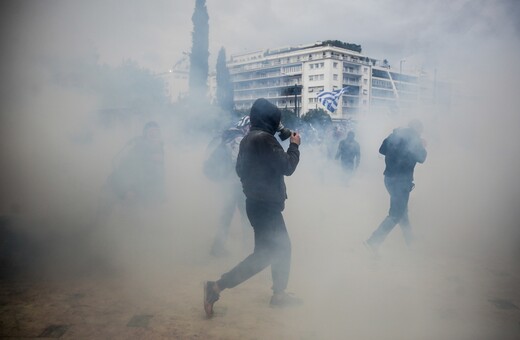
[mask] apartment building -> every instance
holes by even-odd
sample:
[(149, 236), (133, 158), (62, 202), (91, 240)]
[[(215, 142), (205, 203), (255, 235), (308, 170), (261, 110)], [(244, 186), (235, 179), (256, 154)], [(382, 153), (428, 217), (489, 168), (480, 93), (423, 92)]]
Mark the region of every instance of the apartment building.
[(264, 97), (279, 107), (294, 110), (300, 115), (316, 108), (323, 108), (315, 96), (322, 90), (329, 91), (349, 86), (342, 96), (337, 109), (334, 113), (329, 113), (333, 119), (354, 118), (373, 109), (403, 109), (412, 105), (422, 97), (422, 84), (419, 75), (411, 75), (393, 71), (387, 64), (363, 55), (358, 52), (326, 43), (318, 42), (313, 44), (275, 49), (270, 49), (235, 55), (232, 55), (227, 63), (234, 86), (235, 108), (241, 110), (248, 110), (257, 98)]

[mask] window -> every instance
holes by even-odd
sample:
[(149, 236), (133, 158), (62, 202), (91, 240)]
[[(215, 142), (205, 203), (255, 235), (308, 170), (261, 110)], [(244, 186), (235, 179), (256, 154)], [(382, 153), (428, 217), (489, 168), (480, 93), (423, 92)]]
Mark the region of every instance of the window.
[(373, 86), (378, 87), (388, 88), (391, 89), (392, 87), (392, 85), (390, 81), (383, 80), (377, 79), (373, 79), (372, 82)]
[(336, 62), (333, 63), (333, 68), (337, 68), (338, 67), (338, 63)]
[(338, 79), (338, 75), (337, 74), (333, 74), (333, 80), (337, 81)]

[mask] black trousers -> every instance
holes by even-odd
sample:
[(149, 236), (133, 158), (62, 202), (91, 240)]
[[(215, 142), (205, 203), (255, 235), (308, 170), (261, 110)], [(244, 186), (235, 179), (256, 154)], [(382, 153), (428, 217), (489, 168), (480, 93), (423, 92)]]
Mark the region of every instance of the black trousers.
[(272, 289), (274, 293), (283, 292), (287, 287), (290, 269), (291, 251), (291, 244), (284, 220), (282, 214), (284, 207), (284, 203), (266, 202), (246, 199), (246, 211), (251, 224), (254, 230), (254, 242), (255, 240), (254, 252), (247, 257), (230, 271), (222, 275), (221, 279), (217, 283), (221, 289), (234, 287), (258, 273), (271, 264), (272, 277), (273, 283)]
[(410, 193), (414, 186), (414, 185), (411, 179), (404, 177), (393, 177), (385, 176), (385, 186), (390, 196), (390, 207), (388, 215), (374, 232), (367, 241), (370, 245), (378, 246), (382, 243), (393, 228), (398, 224), (401, 226), (406, 243), (409, 244), (412, 239), (412, 235), (411, 228), (408, 216), (408, 203)]

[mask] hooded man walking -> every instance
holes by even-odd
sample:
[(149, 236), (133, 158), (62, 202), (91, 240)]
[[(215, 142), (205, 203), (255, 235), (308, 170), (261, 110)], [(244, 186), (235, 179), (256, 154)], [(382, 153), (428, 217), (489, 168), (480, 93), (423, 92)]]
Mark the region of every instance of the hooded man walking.
[(384, 180), (385, 186), (390, 196), (390, 207), (388, 215), (365, 243), (365, 244), (374, 255), (378, 256), (378, 248), (393, 228), (398, 224), (400, 225), (407, 245), (410, 245), (412, 238), (412, 233), (408, 215), (408, 203), (410, 193), (414, 187), (413, 178), (414, 170), (416, 163), (424, 163), (427, 156), (427, 152), (424, 146), (425, 142), (421, 138), (423, 127), (422, 123), (417, 120), (411, 120), (407, 127), (395, 129), (383, 142), (378, 152), (385, 156), (385, 163)]
[(228, 272), (222, 275), (218, 281), (207, 281), (204, 285), (204, 309), (208, 317), (213, 316), (213, 305), (219, 299), (221, 291), (227, 288), (232, 288), (252, 277), (270, 265), (272, 273), (273, 287), (273, 295), (270, 301), (271, 306), (287, 306), (301, 303), (301, 300), (290, 295), (285, 292), (289, 278), (291, 254), (291, 244), (282, 213), (287, 196), (284, 177), (293, 174), (299, 162), (299, 154), (300, 137), (297, 132), (292, 132), (290, 136), (290, 144), (286, 152), (274, 136), (281, 126), (281, 112), (276, 106), (265, 99), (261, 98), (255, 101), (251, 109), (250, 116), (251, 127), (249, 133), (241, 140), (236, 167), (236, 171), (241, 180), (246, 199), (246, 210), (248, 218), (254, 230), (254, 240), (255, 244), (253, 253)]

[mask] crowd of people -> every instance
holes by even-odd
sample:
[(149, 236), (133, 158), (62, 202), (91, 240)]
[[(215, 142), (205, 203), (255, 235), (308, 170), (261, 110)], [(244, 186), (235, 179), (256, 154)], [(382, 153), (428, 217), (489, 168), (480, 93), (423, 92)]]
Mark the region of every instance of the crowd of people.
[[(293, 174), (299, 164), (301, 139), (298, 132), (291, 132), (289, 146), (285, 151), (279, 141), (275, 136), (281, 129), (281, 114), (279, 108), (261, 97), (253, 103), (249, 118), (251, 127), (241, 135), (235, 166), (236, 173), (242, 184), (243, 194), (240, 199), (245, 202), (247, 216), (254, 232), (254, 251), (229, 271), (223, 274), (218, 280), (204, 282), (204, 307), (207, 317), (214, 315), (213, 306), (219, 300), (222, 290), (235, 287), (271, 265), (273, 294), (270, 301), (271, 307), (283, 307), (301, 304), (302, 300), (286, 292), (290, 269), (291, 255), (291, 243), (282, 214), (287, 196), (284, 178)], [(412, 242), (412, 233), (407, 211), (410, 192), (413, 188), (413, 173), (416, 163), (424, 163), (427, 153), (421, 135), (422, 125), (418, 120), (412, 120), (407, 127), (395, 129), (383, 142), (379, 151), (385, 158), (386, 168), (384, 172), (386, 187), (390, 195), (390, 207), (388, 215), (382, 223), (364, 243), (374, 257), (379, 256), (378, 249), (388, 234), (396, 224), (400, 224), (407, 244)], [(339, 161), (346, 177), (350, 178), (359, 166), (361, 157), (360, 145), (355, 139), (355, 131), (349, 131), (339, 143), (334, 158)]]
[[(283, 127), (281, 120), (281, 111), (268, 100), (261, 98), (255, 101), (248, 115), (241, 118), (239, 122), (224, 131), (209, 149), (203, 169), (208, 178), (218, 183), (225, 193), (220, 217), (215, 224), (214, 237), (209, 253), (216, 257), (227, 255), (226, 244), (232, 219), (237, 210), (240, 214), (244, 243), (254, 239), (254, 251), (229, 271), (222, 274), (219, 279), (204, 282), (204, 311), (209, 318), (213, 315), (213, 306), (224, 289), (230, 289), (244, 282), (267, 267), (271, 267), (273, 285), (270, 305), (274, 307), (294, 306), (303, 303), (301, 299), (286, 293), (291, 263), (291, 243), (283, 215), (287, 195), (284, 177), (292, 175), (296, 171), (300, 158), (301, 134)], [(164, 154), (159, 124), (149, 121), (144, 127), (142, 135), (130, 141), (117, 158), (117, 163), (112, 174), (107, 179), (97, 216), (97, 225), (104, 223), (116, 204), (154, 204), (164, 199)], [(414, 187), (413, 176), (415, 165), (425, 161), (427, 154), (421, 135), (424, 126), (417, 120), (412, 120), (407, 127), (396, 128), (381, 144), (379, 153), (385, 157), (384, 184), (390, 196), (390, 208), (387, 216), (364, 243), (374, 258), (379, 257), (379, 248), (389, 233), (398, 223), (401, 227), (406, 244), (411, 244), (413, 240), (411, 225), (408, 216), (408, 200)], [(333, 150), (327, 151), (329, 157), (339, 164), (347, 180), (354, 176), (361, 160), (361, 149), (353, 130), (345, 131), (334, 129), (331, 133)], [(281, 141), (290, 140), (285, 151)]]

